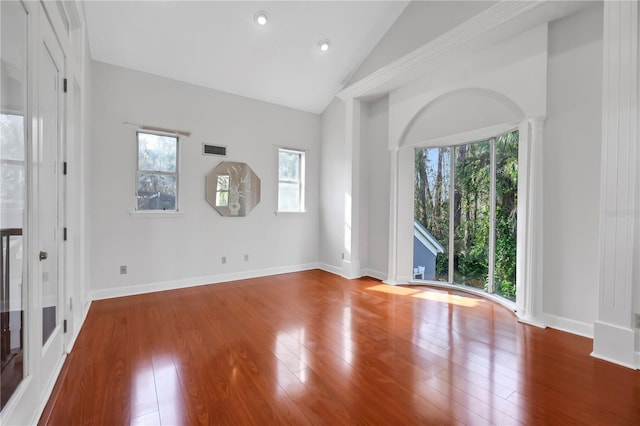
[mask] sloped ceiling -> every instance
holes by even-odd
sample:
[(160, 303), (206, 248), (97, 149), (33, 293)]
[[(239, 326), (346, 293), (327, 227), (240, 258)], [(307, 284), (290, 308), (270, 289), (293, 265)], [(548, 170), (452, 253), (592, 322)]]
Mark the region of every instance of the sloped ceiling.
[[(239, 1), (87, 1), (85, 5), (90, 48), (92, 59), (218, 90), (314, 113), (321, 113), (327, 105), (407, 6), (408, 1), (263, 1), (259, 2)], [(269, 20), (266, 26), (257, 25), (254, 18), (258, 11), (266, 11)], [(331, 43), (330, 51), (321, 52), (317, 44), (327, 38)]]

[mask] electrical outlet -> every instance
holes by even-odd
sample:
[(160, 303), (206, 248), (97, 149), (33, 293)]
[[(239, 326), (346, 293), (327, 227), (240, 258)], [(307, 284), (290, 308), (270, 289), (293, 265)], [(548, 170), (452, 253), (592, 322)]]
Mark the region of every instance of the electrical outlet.
[(345, 259), (345, 255), (343, 251), (341, 254), (341, 259), (344, 260)]
[(227, 259), (225, 258), (227, 257), (222, 257), (221, 259), (221, 263), (224, 264), (226, 264)]
[(120, 274), (127, 274), (127, 266), (125, 265), (121, 265), (120, 268)]
[(248, 261), (249, 260), (249, 256), (250, 255), (246, 254), (244, 256), (244, 261)]

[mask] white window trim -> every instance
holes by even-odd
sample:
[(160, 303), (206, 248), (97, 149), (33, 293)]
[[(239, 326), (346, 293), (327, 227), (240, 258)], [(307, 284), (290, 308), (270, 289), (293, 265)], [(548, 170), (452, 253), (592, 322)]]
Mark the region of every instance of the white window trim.
[[(180, 185), (181, 180), (180, 177), (180, 158), (181, 160), (180, 149), (181, 144), (180, 135), (175, 133), (137, 129), (135, 132), (135, 150), (136, 148), (135, 165), (134, 194), (133, 201), (133, 208), (129, 213), (131, 217), (137, 218), (162, 217), (171, 218), (182, 217), (183, 213), (180, 207), (180, 194), (181, 190)], [(138, 187), (139, 159), (139, 142), (138, 135), (141, 133), (162, 136), (172, 137), (176, 139), (176, 173), (154, 171), (155, 173), (171, 175), (176, 175), (176, 210), (139, 210), (137, 200)]]
[[(489, 264), (488, 275), (490, 279), (489, 291), (480, 290), (466, 285), (453, 283), (453, 266), (454, 260), (453, 256), (449, 255), (449, 281), (423, 280), (414, 277), (408, 281), (413, 284), (426, 284), (453, 290), (461, 290), (490, 299), (504, 306), (513, 311), (517, 311), (516, 301), (512, 301), (495, 292), (494, 272), (495, 262), (495, 202), (496, 192), (495, 183), (496, 165), (495, 140), (503, 134), (516, 131), (521, 132), (522, 128), (521, 123), (512, 122), (435, 139), (406, 147), (415, 149), (440, 148), (447, 147), (452, 150), (458, 146), (486, 141), (490, 142), (490, 169), (491, 177), (490, 196), (491, 202), (490, 229), (494, 230), (489, 241)], [(452, 237), (454, 231), (450, 227), (449, 246), (449, 253), (453, 253), (454, 241)], [(520, 252), (522, 243), (518, 241), (516, 263), (523, 262)], [(450, 158), (450, 170), (454, 170), (453, 165), (455, 161), (453, 153)], [(450, 184), (450, 193), (454, 194), (454, 179), (452, 178)], [(450, 208), (450, 223), (453, 223), (454, 210)], [(523, 167), (519, 153), (518, 162), (519, 170)], [(516, 272), (516, 285), (518, 289), (519, 279), (518, 274)], [(519, 151), (523, 145), (519, 139)], [(519, 181), (518, 192), (522, 189)], [(519, 197), (522, 203), (525, 197)], [(518, 205), (519, 214), (521, 209)]]
[[(495, 301), (515, 310), (521, 322), (539, 327), (545, 327), (542, 311), (542, 252), (543, 242), (541, 230), (542, 226), (542, 154), (544, 117), (528, 117), (518, 122), (519, 138), (518, 161), (519, 168), (518, 185), (518, 199), (516, 297), (515, 305), (506, 299), (500, 297), (492, 298), (483, 291), (476, 294)], [(418, 283), (410, 277), (398, 274), (398, 265), (397, 247), (401, 239), (397, 233), (398, 217), (395, 207), (397, 203), (399, 179), (399, 155), (401, 150), (415, 150), (416, 146), (404, 146), (396, 150), (391, 150), (391, 200), (397, 200), (391, 203), (389, 253), (389, 274), (386, 283), (394, 285), (407, 282)], [(481, 140), (488, 132), (486, 128), (446, 138), (448, 142)], [(427, 281), (429, 285), (451, 288), (447, 283)], [(494, 130), (503, 126), (507, 129), (514, 125), (511, 123), (489, 128)], [(463, 290), (475, 294), (472, 289), (457, 287), (458, 290)], [(426, 141), (420, 145), (431, 146), (434, 141)]]
[(132, 218), (178, 218), (184, 216), (184, 212), (180, 211), (170, 211), (152, 210), (148, 211), (140, 210), (133, 210), (129, 212), (129, 213)]
[[(275, 214), (278, 216), (292, 216), (303, 215), (307, 213), (306, 198), (306, 156), (309, 151), (302, 149), (277, 146), (276, 155), (276, 172), (277, 176), (276, 195), (276, 205)], [(299, 183), (295, 181), (281, 181), (279, 178), (279, 156), (280, 152), (287, 152), (300, 155), (299, 186), (300, 184), (300, 205), (301, 209), (298, 211), (279, 211), (279, 200), (280, 196), (279, 191), (280, 182)]]

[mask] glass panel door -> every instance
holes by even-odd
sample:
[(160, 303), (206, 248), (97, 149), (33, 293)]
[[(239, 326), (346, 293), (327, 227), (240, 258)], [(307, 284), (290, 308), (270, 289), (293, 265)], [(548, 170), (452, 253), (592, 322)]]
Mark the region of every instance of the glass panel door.
[(15, 392), (25, 376), (25, 367), (24, 358), (26, 329), (24, 325), (26, 290), (23, 270), (25, 266), (24, 257), (27, 232), (25, 214), (27, 206), (26, 187), (26, 153), (27, 48), (27, 14), (21, 2), (4, 2), (0, 3), (1, 28), (0, 69), (1, 82), (0, 93), (0, 179), (1, 279), (0, 321), (1, 329), (0, 362), (0, 409), (4, 408), (8, 401)]

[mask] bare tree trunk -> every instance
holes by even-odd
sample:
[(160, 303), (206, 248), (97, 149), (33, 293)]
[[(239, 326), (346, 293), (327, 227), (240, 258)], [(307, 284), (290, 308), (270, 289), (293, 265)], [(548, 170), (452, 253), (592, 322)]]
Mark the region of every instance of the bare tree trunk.
[[(463, 189), (459, 184), (456, 184), (454, 193), (454, 221), (453, 225), (455, 230), (460, 226), (461, 222), (462, 195)], [(456, 167), (455, 174), (458, 178), (461, 176), (457, 167), (462, 166), (464, 163), (466, 157), (467, 149), (467, 145), (456, 147), (456, 161), (455, 163)], [(461, 248), (459, 244), (454, 244), (454, 270), (459, 270), (459, 255)], [(461, 180), (455, 179), (459, 182)]]
[(433, 227), (439, 237), (441, 237), (446, 219), (442, 217), (442, 200), (443, 187), (442, 189), (443, 181), (443, 172), (444, 148), (438, 148), (438, 155), (436, 175), (434, 188), (433, 207), (433, 214), (434, 220)]
[(426, 166), (425, 162), (426, 158), (426, 150), (420, 150), (416, 152), (416, 159), (415, 163), (416, 173), (414, 208), (414, 218), (418, 220), (423, 226), (428, 227), (428, 204), (431, 196), (427, 178)]

